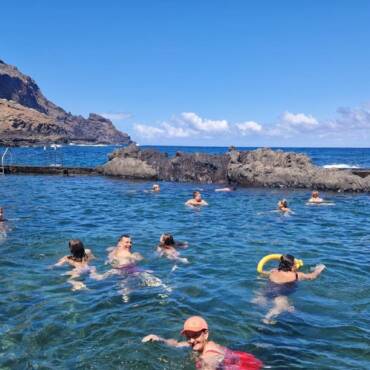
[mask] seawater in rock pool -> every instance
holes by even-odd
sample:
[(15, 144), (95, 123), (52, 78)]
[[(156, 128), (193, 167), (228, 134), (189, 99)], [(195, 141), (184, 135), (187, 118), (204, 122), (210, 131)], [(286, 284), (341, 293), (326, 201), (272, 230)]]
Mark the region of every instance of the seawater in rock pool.
[[(273, 369), (366, 369), (369, 365), (369, 330), (370, 278), (368, 273), (370, 240), (368, 195), (321, 193), (323, 197), (336, 203), (331, 207), (315, 207), (305, 205), (311, 192), (258, 189), (242, 189), (229, 193), (216, 193), (213, 185), (161, 183), (161, 193), (144, 192), (153, 184), (146, 182), (133, 182), (101, 177), (12, 176), (1, 176), (0, 197), (6, 213), (8, 230), (1, 240), (0, 274), (1, 278), (0, 315), (2, 323), (0, 334), (0, 368), (50, 368), (193, 369), (194, 363), (188, 351), (173, 349), (157, 343), (141, 344), (142, 337), (150, 333), (180, 339), (179, 332), (185, 318), (195, 314), (204, 316), (209, 323), (211, 339), (227, 347), (252, 353)], [(156, 279), (160, 279), (161, 284), (152, 284), (141, 278), (114, 276), (101, 281), (81, 278), (89, 289), (72, 292), (64, 274), (69, 268), (49, 269), (51, 265), (68, 252), (68, 239), (79, 238), (93, 251), (97, 258), (93, 263), (101, 273), (108, 270), (106, 248), (114, 244), (123, 232), (132, 235), (135, 250), (146, 257), (138, 266)], [(275, 325), (266, 325), (261, 321), (267, 309), (251, 302), (266, 287), (266, 280), (256, 275), (256, 264), (263, 255), (279, 252), (292, 254), (304, 260), (303, 272), (319, 263), (326, 263), (327, 269), (317, 281), (299, 283), (298, 289), (288, 297), (296, 312), (282, 314)], [(189, 248), (180, 251), (190, 264), (179, 264), (173, 270), (173, 262), (156, 256), (155, 249), (162, 232), (171, 232), (177, 240), (189, 241)], [(201, 209), (191, 209), (183, 205), (194, 189), (200, 189), (210, 205)], [(295, 214), (286, 217), (273, 211), (280, 198), (287, 198)], [(122, 287), (129, 288), (128, 298), (123, 296)]]

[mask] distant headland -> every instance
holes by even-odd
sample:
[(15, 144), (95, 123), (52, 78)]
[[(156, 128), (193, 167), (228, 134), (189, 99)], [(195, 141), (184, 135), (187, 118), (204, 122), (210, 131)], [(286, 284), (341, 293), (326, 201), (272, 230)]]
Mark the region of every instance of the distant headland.
[(20, 146), (43, 145), (55, 143), (60, 144), (74, 143), (79, 144), (119, 144), (126, 145), (132, 142), (128, 134), (121, 132), (115, 128), (111, 121), (97, 114), (91, 113), (88, 118), (73, 115), (45, 98), (35, 81), (31, 78), (23, 74), (15, 67), (7, 64), (0, 60), (0, 145), (11, 146)]

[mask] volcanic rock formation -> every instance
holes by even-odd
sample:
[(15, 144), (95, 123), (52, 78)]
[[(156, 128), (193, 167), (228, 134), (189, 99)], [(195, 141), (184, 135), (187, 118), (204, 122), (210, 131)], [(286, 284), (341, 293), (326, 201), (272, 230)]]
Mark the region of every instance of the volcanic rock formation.
[(110, 120), (96, 114), (91, 113), (87, 119), (81, 116), (75, 116), (59, 107), (45, 98), (38, 86), (30, 77), (23, 74), (15, 67), (9, 65), (0, 60), (0, 145), (38, 145), (52, 143), (80, 143), (103, 144), (127, 144), (131, 143), (130, 137), (125, 133), (120, 132), (115, 128)]
[(211, 183), (223, 183), (251, 187), (292, 188), (303, 188), (324, 190), (370, 192), (370, 176), (362, 178), (349, 172), (336, 169), (326, 169), (313, 165), (306, 155), (296, 153), (284, 152), (280, 150), (274, 151), (270, 149), (259, 149), (251, 151), (238, 151), (232, 147), (224, 155), (213, 155), (197, 153), (193, 154), (178, 152), (171, 158), (165, 153), (150, 149), (142, 150), (133, 143), (127, 147), (114, 151), (109, 157), (109, 161), (97, 170), (103, 174), (134, 179), (159, 180), (186, 182)]

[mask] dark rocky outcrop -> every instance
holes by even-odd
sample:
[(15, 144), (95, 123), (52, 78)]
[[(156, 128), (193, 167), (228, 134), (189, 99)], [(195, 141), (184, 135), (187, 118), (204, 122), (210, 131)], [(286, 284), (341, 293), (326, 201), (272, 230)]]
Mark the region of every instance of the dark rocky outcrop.
[(150, 149), (142, 150), (133, 144), (126, 148), (120, 149), (112, 153), (109, 157), (109, 161), (97, 169), (101, 174), (137, 179), (176, 181), (182, 182), (217, 183), (229, 183), (247, 187), (298, 188), (339, 191), (353, 191), (370, 192), (370, 176), (362, 178), (348, 171), (333, 169), (326, 169), (314, 166), (306, 155), (266, 149), (259, 149), (252, 151), (238, 151), (234, 148), (230, 148), (228, 153), (221, 155), (213, 155), (197, 153), (193, 154), (178, 152), (172, 159), (165, 153)]
[(37, 84), (30, 77), (23, 74), (15, 67), (9, 65), (0, 60), (0, 145), (37, 145), (51, 143), (127, 144), (132, 143), (128, 135), (117, 130), (110, 120), (96, 114), (91, 113), (87, 119), (81, 116), (76, 116), (68, 113), (44, 97)]

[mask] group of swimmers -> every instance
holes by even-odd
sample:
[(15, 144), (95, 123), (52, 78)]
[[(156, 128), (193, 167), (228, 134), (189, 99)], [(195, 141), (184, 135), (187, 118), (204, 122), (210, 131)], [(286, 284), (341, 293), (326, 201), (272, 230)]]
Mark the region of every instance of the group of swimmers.
[[(324, 199), (320, 198), (319, 193), (318, 191), (313, 191), (311, 194), (311, 198), (309, 199), (307, 203), (310, 204), (333, 204), (329, 202), (326, 202)], [(278, 202), (278, 210), (285, 213), (292, 213), (292, 210), (289, 208), (288, 203), (286, 199), (283, 199)]]
[[(116, 245), (107, 249), (108, 253), (107, 262), (111, 267), (109, 271), (102, 273), (98, 273), (95, 266), (89, 265), (95, 257), (91, 250), (86, 248), (80, 239), (73, 239), (68, 242), (70, 254), (63, 257), (53, 266), (57, 267), (67, 265), (73, 268), (65, 274), (69, 276), (68, 283), (72, 285), (72, 290), (78, 290), (87, 288), (85, 284), (77, 279), (87, 273), (93, 280), (101, 280), (113, 275), (119, 275), (124, 274), (143, 278), (153, 286), (165, 286), (160, 280), (148, 272), (137, 267), (137, 263), (144, 259), (140, 253), (132, 251), (132, 238), (126, 234), (120, 237)], [(178, 341), (174, 339), (165, 339), (152, 333), (143, 338), (142, 342), (158, 341), (174, 347), (190, 347), (197, 355), (196, 368), (207, 370), (225, 369), (259, 369), (263, 366), (262, 362), (249, 353), (234, 351), (209, 340), (209, 329), (206, 320), (199, 316), (192, 316), (185, 321), (181, 333), (187, 341)], [(289, 304), (287, 296), (296, 290), (298, 281), (316, 279), (326, 267), (322, 264), (317, 266), (312, 272), (308, 273), (299, 272), (294, 255), (281, 255), (278, 268), (263, 273), (268, 279), (268, 284), (265, 290), (252, 301), (257, 304), (266, 305), (270, 300), (274, 303), (263, 319), (264, 323), (270, 324), (275, 322), (275, 318), (284, 311), (293, 311), (294, 307)], [(167, 258), (177, 263), (189, 263), (188, 259), (181, 256), (178, 248), (188, 248), (188, 243), (176, 241), (171, 234), (166, 233), (161, 235), (156, 251), (159, 255)], [(208, 205), (199, 191), (194, 191), (192, 198), (185, 202), (186, 206), (195, 207)], [(308, 202), (312, 204), (319, 204), (324, 202), (317, 191), (313, 191), (311, 197)], [(278, 202), (278, 210), (284, 213), (291, 211), (286, 200), (284, 199)], [(128, 287), (123, 287), (122, 292), (123, 301), (128, 302)], [(0, 222), (5, 222), (4, 211), (0, 206)], [(151, 191), (160, 192), (159, 184), (154, 184)], [(227, 187), (215, 191), (232, 191), (236, 189)]]
[[(234, 351), (220, 345), (209, 339), (209, 329), (206, 320), (199, 316), (191, 316), (185, 322), (181, 333), (187, 341), (178, 341), (174, 339), (166, 339), (154, 334), (149, 334), (142, 339), (143, 343), (154, 341), (161, 342), (174, 347), (189, 347), (197, 354), (196, 367), (200, 369), (240, 369), (260, 369), (264, 364), (250, 353)], [(144, 259), (140, 253), (132, 251), (132, 241), (130, 235), (121, 235), (115, 247), (108, 248), (108, 255), (107, 262), (113, 268), (102, 274), (98, 273), (95, 267), (88, 264), (95, 258), (91, 250), (85, 249), (83, 243), (79, 240), (69, 240), (69, 247), (71, 254), (60, 259), (54, 266), (70, 265), (73, 269), (67, 273), (69, 277), (68, 281), (72, 286), (72, 290), (87, 288), (82, 282), (75, 280), (84, 273), (88, 273), (92, 279), (101, 280), (109, 276), (123, 273), (137, 276), (146, 271), (137, 268), (137, 263)], [(263, 318), (263, 322), (270, 324), (275, 322), (275, 318), (284, 311), (293, 311), (294, 307), (289, 305), (287, 296), (296, 290), (298, 281), (316, 279), (326, 267), (320, 264), (310, 273), (299, 272), (294, 255), (281, 255), (278, 267), (263, 273), (268, 279), (268, 284), (265, 290), (252, 301), (262, 305), (267, 304), (269, 299), (273, 302), (273, 306)], [(188, 242), (177, 242), (171, 234), (161, 234), (156, 250), (158, 254), (176, 262), (189, 263), (187, 259), (180, 256), (179, 248), (188, 248)], [(185, 204), (192, 207), (209, 205), (203, 200), (200, 191), (193, 191), (193, 198), (188, 200)], [(290, 212), (286, 199), (278, 202), (278, 209), (283, 212)], [(318, 192), (314, 190), (309, 203), (319, 203), (323, 202)], [(158, 184), (152, 186), (152, 192), (159, 192), (160, 188)], [(223, 189), (219, 191), (233, 191)]]

